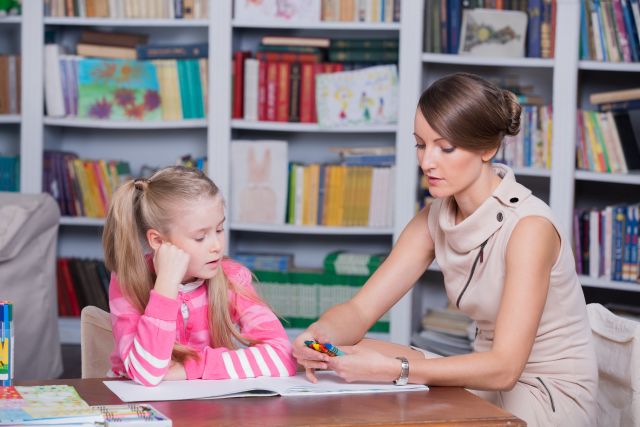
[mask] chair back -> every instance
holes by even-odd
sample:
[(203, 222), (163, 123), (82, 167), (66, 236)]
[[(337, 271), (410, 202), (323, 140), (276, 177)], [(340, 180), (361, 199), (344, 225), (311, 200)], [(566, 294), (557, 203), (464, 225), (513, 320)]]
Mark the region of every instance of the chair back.
[(627, 426), (640, 425), (640, 323), (614, 314), (600, 304), (589, 304), (587, 308), (597, 359), (599, 378), (597, 402), (597, 426)]
[(112, 332), (112, 327), (109, 313), (95, 306), (87, 306), (81, 310), (81, 372), (82, 378), (98, 378), (105, 377), (111, 366), (109, 357), (114, 348), (114, 340)]

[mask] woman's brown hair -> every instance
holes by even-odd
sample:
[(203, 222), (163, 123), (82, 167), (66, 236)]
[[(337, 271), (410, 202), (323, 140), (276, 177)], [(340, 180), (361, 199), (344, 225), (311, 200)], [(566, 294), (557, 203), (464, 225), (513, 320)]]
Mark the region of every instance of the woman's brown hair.
[[(154, 229), (169, 235), (171, 224), (184, 206), (204, 198), (222, 197), (218, 188), (201, 170), (179, 166), (172, 166), (159, 170), (148, 179), (130, 180), (120, 186), (113, 196), (106, 220), (102, 240), (107, 270), (117, 273), (123, 296), (142, 313), (148, 303), (150, 292), (154, 285), (156, 276), (144, 255), (146, 247), (146, 234), (149, 229)], [(237, 348), (234, 339), (245, 344), (253, 343), (240, 334), (230, 318), (228, 289), (259, 301), (257, 295), (250, 295), (229, 281), (220, 267), (218, 274), (208, 282), (209, 328), (210, 341), (213, 347)], [(172, 355), (172, 359), (182, 362), (188, 357), (194, 356), (195, 352), (179, 344), (175, 344)]]
[(494, 149), (498, 149), (505, 135), (517, 135), (520, 129), (520, 118), (521, 108), (515, 95), (510, 91), (501, 89), (492, 83), (476, 75), (467, 73), (456, 73), (439, 79), (429, 86), (422, 94), (418, 103), (419, 108), (424, 118), (435, 131), (453, 145), (471, 151), (484, 151)]

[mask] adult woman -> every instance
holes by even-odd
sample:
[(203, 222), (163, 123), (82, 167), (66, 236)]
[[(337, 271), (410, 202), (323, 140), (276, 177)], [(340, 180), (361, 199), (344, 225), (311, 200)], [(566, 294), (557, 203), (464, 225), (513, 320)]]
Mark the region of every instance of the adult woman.
[[(505, 136), (519, 133), (521, 109), (514, 95), (475, 75), (460, 73), (437, 80), (421, 96), (415, 118), (415, 134), (418, 163), (429, 181), (429, 191), (437, 200), (416, 215), (405, 228), (388, 258), (357, 295), (347, 302), (329, 310), (294, 341), (294, 355), (307, 370), (308, 377), (314, 382), (313, 369), (332, 369), (347, 380), (401, 380), (410, 362), (409, 382), (467, 387), (533, 425), (589, 425), (593, 417), (597, 371), (583, 295), (576, 274), (570, 243), (560, 235), (548, 206), (515, 180), (510, 168), (490, 163)], [(473, 354), (438, 358), (408, 347), (362, 339), (367, 329), (411, 288), (435, 257), (442, 269), (448, 298), (477, 323), (477, 331)], [(331, 358), (304, 347), (304, 340), (331, 341), (346, 352), (346, 356)], [(397, 361), (398, 355), (409, 360)]]

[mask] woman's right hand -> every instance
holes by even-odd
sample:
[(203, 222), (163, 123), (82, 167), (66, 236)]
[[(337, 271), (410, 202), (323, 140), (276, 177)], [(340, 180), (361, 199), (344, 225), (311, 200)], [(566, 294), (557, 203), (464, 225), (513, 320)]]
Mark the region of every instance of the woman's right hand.
[(305, 341), (330, 342), (330, 340), (327, 333), (323, 331), (321, 327), (314, 323), (296, 338), (293, 342), (293, 355), (299, 364), (305, 368), (307, 378), (314, 383), (318, 382), (315, 373), (315, 369), (327, 369), (327, 362), (330, 356), (311, 349), (305, 345)]
[(188, 268), (190, 257), (187, 253), (178, 247), (168, 242), (163, 242), (155, 252), (153, 260), (157, 277), (154, 289), (158, 292), (167, 297), (175, 299), (178, 293), (178, 286), (183, 280)]

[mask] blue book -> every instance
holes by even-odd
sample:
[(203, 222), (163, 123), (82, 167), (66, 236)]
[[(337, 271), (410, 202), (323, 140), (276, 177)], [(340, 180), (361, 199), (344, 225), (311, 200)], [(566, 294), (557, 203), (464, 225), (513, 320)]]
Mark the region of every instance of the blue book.
[(587, 22), (586, 9), (586, 0), (580, 0), (581, 5), (580, 10), (580, 59), (587, 60), (591, 59), (588, 46), (589, 42), (589, 38)]
[(633, 14), (630, 3), (630, 0), (621, 0), (621, 4), (623, 13), (624, 24), (627, 31), (628, 41), (629, 39), (632, 61), (636, 62), (640, 60), (640, 47), (638, 37), (638, 30), (635, 25), (634, 21)]
[(542, 10), (542, 0), (529, 0), (528, 5), (528, 14), (529, 20), (527, 30), (527, 57), (532, 57), (537, 58), (541, 57), (541, 48), (540, 39), (542, 16), (541, 18)]
[(447, 6), (447, 23), (448, 53), (454, 54), (458, 54), (462, 14), (462, 7), (461, 0), (451, 0), (446, 2)]
[(194, 44), (172, 45), (161, 44), (155, 45), (140, 45), (136, 47), (137, 59), (141, 60), (156, 59), (196, 59), (208, 57), (208, 43), (198, 43)]
[(613, 219), (612, 223), (613, 227), (612, 234), (612, 238), (611, 279), (617, 281), (622, 281), (622, 273), (624, 253), (624, 241), (626, 214), (626, 210), (624, 206), (613, 206)]

